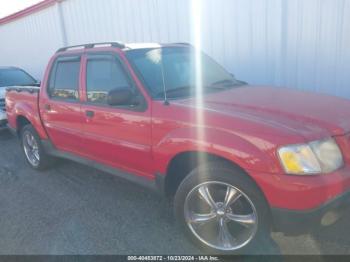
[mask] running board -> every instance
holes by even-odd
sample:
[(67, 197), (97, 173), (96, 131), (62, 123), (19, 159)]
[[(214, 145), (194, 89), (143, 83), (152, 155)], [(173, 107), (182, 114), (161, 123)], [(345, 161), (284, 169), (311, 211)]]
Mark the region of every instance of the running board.
[(61, 151), (55, 148), (51, 141), (47, 140), (42, 140), (41, 142), (43, 146), (46, 153), (50, 155), (55, 157), (67, 159), (84, 165), (92, 167), (99, 170), (110, 174), (146, 188), (155, 192), (159, 194), (164, 194), (164, 180), (165, 176), (163, 175), (157, 174), (153, 180), (149, 179), (126, 172), (119, 169), (110, 167), (106, 165), (96, 162), (96, 161), (77, 156), (71, 153)]

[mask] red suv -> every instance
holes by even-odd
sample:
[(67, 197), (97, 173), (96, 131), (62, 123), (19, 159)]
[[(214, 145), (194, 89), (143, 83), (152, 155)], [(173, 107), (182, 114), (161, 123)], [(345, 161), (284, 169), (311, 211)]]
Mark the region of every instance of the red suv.
[(237, 80), (211, 58), (186, 44), (137, 44), (103, 43), (64, 48), (58, 50), (49, 63), (40, 89), (33, 87), (9, 87), (6, 97), (6, 103), (9, 126), (19, 137), (28, 163), (35, 169), (45, 169), (52, 161), (53, 157), (61, 157), (80, 162), (146, 186), (168, 196), (174, 196), (175, 214), (187, 235), (199, 245), (212, 251), (225, 253), (240, 252), (246, 248), (254, 245), (272, 230), (296, 233), (305, 231), (312, 225), (328, 223), (328, 211), (338, 211), (342, 204), (349, 204), (350, 176), (350, 101), (335, 97), (280, 88), (252, 86)]

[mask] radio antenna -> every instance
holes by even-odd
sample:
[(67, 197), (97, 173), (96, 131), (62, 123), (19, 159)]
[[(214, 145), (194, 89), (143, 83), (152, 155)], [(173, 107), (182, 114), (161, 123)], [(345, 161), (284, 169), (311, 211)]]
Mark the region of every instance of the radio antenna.
[(160, 49), (159, 48), (160, 52), (160, 56), (161, 56), (160, 60), (161, 72), (162, 76), (162, 80), (164, 96), (164, 105), (168, 105), (170, 104), (167, 97), (167, 90), (165, 80), (164, 68), (163, 61), (162, 50)]

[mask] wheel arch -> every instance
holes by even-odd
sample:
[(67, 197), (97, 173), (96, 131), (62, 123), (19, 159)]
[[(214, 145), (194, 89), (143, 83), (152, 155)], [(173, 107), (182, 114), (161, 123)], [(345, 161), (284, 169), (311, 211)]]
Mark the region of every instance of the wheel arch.
[(40, 117), (39, 112), (35, 110), (32, 105), (24, 103), (19, 103), (16, 107), (14, 112), (15, 120), (15, 128), (17, 132), (18, 136), (20, 133), (20, 131), (25, 125), (30, 124), (32, 125), (38, 134), (41, 139), (46, 139), (48, 138), (45, 130), (42, 124)]
[(18, 115), (16, 118), (16, 128), (17, 136), (20, 136), (20, 133), (24, 126), (29, 125), (27, 124), (32, 124), (28, 118), (22, 115)]
[(218, 162), (222, 162), (223, 165), (227, 165), (239, 171), (243, 174), (256, 185), (257, 189), (262, 193), (266, 201), (266, 197), (261, 188), (245, 169), (235, 162), (222, 156), (215, 154), (207, 152), (190, 151), (187, 151), (176, 154), (170, 161), (168, 165), (164, 181), (164, 191), (167, 196), (174, 196), (179, 186), (183, 180), (190, 172), (192, 170), (202, 164), (207, 164), (215, 161)]

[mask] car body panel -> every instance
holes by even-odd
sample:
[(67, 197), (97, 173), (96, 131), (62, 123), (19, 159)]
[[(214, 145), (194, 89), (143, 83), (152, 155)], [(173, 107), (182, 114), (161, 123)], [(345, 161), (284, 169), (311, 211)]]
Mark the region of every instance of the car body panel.
[[(271, 126), (280, 136), (288, 132), (303, 136), (307, 140), (315, 140), (330, 135), (341, 135), (350, 132), (350, 104), (348, 100), (327, 95), (316, 94), (285, 88), (278, 88), (255, 86), (245, 86), (241, 88), (234, 88), (229, 90), (204, 96), (203, 106), (206, 111), (215, 111), (222, 115), (227, 115), (231, 117), (239, 117), (241, 113), (245, 118), (254, 121), (260, 121), (262, 125)], [(188, 99), (178, 102), (184, 105), (193, 105), (196, 99)], [(325, 110), (326, 106), (333, 110)]]
[(330, 201), (338, 196), (350, 191), (350, 168), (348, 164), (342, 168), (332, 173), (312, 176), (305, 176), (262, 173), (249, 170), (248, 171), (251, 176), (256, 182), (262, 190), (271, 207), (292, 210), (307, 210), (316, 208)]
[(42, 124), (40, 116), (38, 112), (38, 92), (33, 92), (25, 91), (26, 87), (19, 87), (25, 89), (20, 92), (13, 91), (7, 92), (6, 99), (6, 111), (8, 119), (8, 123), (11, 128), (17, 129), (18, 121), (20, 117), (26, 118), (35, 128), (39, 135), (43, 140), (48, 138), (45, 130)]
[[(7, 96), (10, 126), (16, 128), (16, 119), (19, 114), (26, 114), (43, 139), (50, 139), (56, 148), (73, 151), (62, 144), (70, 142), (75, 154), (101, 162), (111, 167), (131, 171), (136, 175), (155, 180), (157, 174), (166, 175), (170, 163), (177, 155), (188, 152), (202, 152), (222, 157), (240, 166), (254, 180), (265, 196), (271, 207), (299, 210), (314, 208), (350, 189), (349, 167), (350, 141), (346, 135), (350, 130), (350, 102), (344, 99), (290, 90), (265, 87), (253, 87), (247, 86), (203, 95), (203, 101), (199, 101), (194, 98), (171, 100), (166, 103), (151, 98), (121, 49), (105, 47), (60, 52), (54, 55), (48, 65), (40, 92), (39, 102), (37, 105), (37, 94), (27, 95), (23, 93), (9, 92)], [(53, 108), (56, 115), (51, 117), (56, 123), (48, 123), (49, 117), (45, 116), (44, 105), (50, 101), (46, 89), (51, 67), (55, 59), (61, 55), (79, 54), (84, 56), (90, 52), (113, 52), (118, 54), (128, 70), (135, 84), (144, 97), (148, 110), (141, 112), (93, 106), (86, 104), (85, 71), (83, 64), (80, 76), (80, 88), (81, 98), (74, 108), (67, 103), (57, 102)], [(282, 146), (303, 143), (329, 137), (335, 137), (343, 153), (345, 161), (344, 167), (330, 174), (310, 176), (291, 176), (284, 173), (277, 155), (277, 149)], [(58, 134), (64, 126), (63, 122), (70, 122), (70, 128), (76, 131), (73, 136), (67, 138), (65, 133)], [(95, 118), (89, 120), (85, 114), (85, 110), (95, 110)], [(27, 103), (28, 113), (23, 109)], [(60, 139), (51, 139), (51, 134)]]

